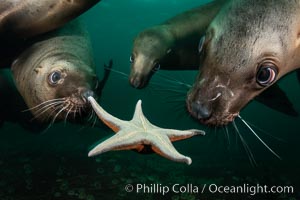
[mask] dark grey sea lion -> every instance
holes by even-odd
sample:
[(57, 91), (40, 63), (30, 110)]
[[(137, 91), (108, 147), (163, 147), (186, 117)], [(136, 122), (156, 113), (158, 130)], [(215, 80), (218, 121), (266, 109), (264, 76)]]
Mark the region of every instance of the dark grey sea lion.
[(221, 6), (223, 1), (215, 1), (211, 3), (185, 12), (174, 17), (159, 25), (147, 29), (138, 34), (134, 40), (132, 52), (130, 59), (131, 63), (131, 70), (129, 78), (129, 81), (132, 86), (136, 88), (142, 88), (146, 86), (152, 75), (157, 69), (176, 70), (187, 70), (192, 69), (197, 70), (199, 67), (199, 61), (198, 44), (201, 37), (205, 32), (210, 22), (218, 12)]
[(223, 7), (212, 22), (207, 30), (205, 40), (201, 54), (201, 62), (202, 68), (193, 87), (189, 93), (187, 99), (187, 107), (191, 115), (203, 123), (210, 125), (225, 125), (233, 120), (247, 103), (272, 85), (283, 76), (290, 72), (300, 67), (300, 0), (285, 1), (279, 0), (266, 0), (262, 1), (246, 0), (229, 0)]

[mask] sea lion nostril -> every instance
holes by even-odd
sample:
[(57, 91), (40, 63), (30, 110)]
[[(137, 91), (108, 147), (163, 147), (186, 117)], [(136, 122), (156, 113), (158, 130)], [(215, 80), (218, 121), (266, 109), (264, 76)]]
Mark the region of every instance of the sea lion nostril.
[(195, 114), (198, 119), (206, 119), (210, 117), (212, 112), (211, 111), (211, 110), (209, 106), (204, 104), (205, 103), (197, 102), (193, 102), (191, 105), (192, 112)]

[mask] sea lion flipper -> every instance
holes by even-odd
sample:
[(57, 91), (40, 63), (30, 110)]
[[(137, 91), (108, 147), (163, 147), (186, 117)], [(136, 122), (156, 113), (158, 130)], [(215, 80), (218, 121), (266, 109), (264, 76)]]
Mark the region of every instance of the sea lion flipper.
[(285, 114), (290, 116), (297, 117), (299, 114), (295, 109), (292, 103), (289, 99), (284, 91), (280, 88), (278, 84), (273, 84), (273, 85), (263, 92), (258, 96), (254, 99), (261, 103), (268, 107), (269, 107), (277, 111)]
[(296, 71), (298, 80), (300, 84), (300, 69), (297, 69)]
[(98, 96), (101, 97), (103, 89), (109, 77), (113, 64), (113, 60), (111, 59), (110, 58), (109, 63), (108, 65), (104, 64), (104, 73), (103, 77), (101, 81), (99, 81), (96, 93), (97, 93)]

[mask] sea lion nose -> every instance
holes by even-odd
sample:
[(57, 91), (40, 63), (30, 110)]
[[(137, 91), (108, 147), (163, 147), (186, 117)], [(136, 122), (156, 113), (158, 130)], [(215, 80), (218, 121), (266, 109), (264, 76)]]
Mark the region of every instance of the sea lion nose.
[(142, 88), (143, 86), (142, 80), (140, 78), (136, 77), (132, 77), (130, 80), (130, 84), (135, 88)]
[(191, 109), (194, 114), (197, 118), (198, 119), (206, 119), (210, 117), (212, 112), (209, 105), (204, 103), (202, 103), (198, 101), (196, 102), (192, 102), (191, 105)]
[(95, 98), (96, 97), (95, 92), (94, 92), (91, 90), (87, 90), (82, 93), (82, 97), (86, 99), (87, 101), (88, 97), (90, 97), (90, 96)]

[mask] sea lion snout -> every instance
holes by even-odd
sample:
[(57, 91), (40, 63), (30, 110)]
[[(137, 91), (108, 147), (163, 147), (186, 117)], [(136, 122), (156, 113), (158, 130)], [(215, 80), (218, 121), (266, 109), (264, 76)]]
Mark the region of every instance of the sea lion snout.
[(191, 89), (188, 94), (186, 102), (188, 112), (197, 120), (204, 124), (216, 126), (220, 126), (225, 125), (233, 121), (235, 117), (238, 113), (234, 107), (235, 98), (233, 92), (231, 91), (228, 79), (226, 76), (222, 77), (206, 78), (207, 77), (206, 73), (202, 73), (198, 78), (196, 83)]
[(211, 116), (211, 112), (212, 112), (210, 104), (201, 102), (199, 101), (195, 101), (197, 102), (192, 102), (190, 105), (190, 111), (194, 117), (195, 116), (198, 120), (206, 119), (210, 117)]
[(148, 81), (147, 77), (136, 75), (132, 77), (130, 77), (129, 81), (131, 86), (133, 86), (135, 88), (139, 89), (143, 88), (147, 85)]
[(151, 70), (151, 67), (143, 67), (145, 66), (145, 62), (140, 62), (136, 61), (132, 63), (131, 72), (129, 78), (129, 84), (135, 88), (140, 89), (144, 88), (148, 84), (149, 80), (153, 73)]
[(82, 97), (86, 99), (87, 101), (88, 97), (92, 97), (95, 98), (96, 97), (95, 92), (94, 92), (91, 90), (87, 90), (82, 93)]

